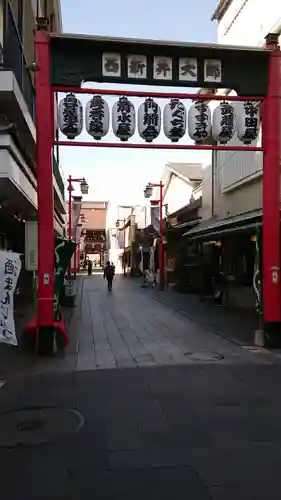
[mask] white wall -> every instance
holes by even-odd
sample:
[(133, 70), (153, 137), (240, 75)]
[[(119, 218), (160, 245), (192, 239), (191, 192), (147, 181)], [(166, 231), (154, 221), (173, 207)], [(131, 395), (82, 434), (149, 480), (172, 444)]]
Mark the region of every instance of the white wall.
[[(230, 215), (236, 215), (245, 212), (261, 208), (262, 204), (261, 162), (260, 153), (256, 152), (235, 152), (218, 151), (209, 156), (210, 161), (203, 166), (202, 208), (201, 214), (203, 221), (212, 217), (212, 216), (223, 217)], [(233, 139), (232, 143), (238, 142)], [(212, 103), (211, 107), (217, 105)], [(212, 162), (213, 164), (213, 173), (212, 170)]]
[(185, 206), (189, 203), (191, 195), (193, 190), (191, 186), (179, 178), (174, 176), (171, 181), (164, 198), (164, 203), (168, 205), (168, 211), (170, 214), (176, 211)]
[[(262, 169), (262, 153), (256, 152), (232, 152), (222, 151), (217, 153), (214, 165), (214, 214), (219, 216), (234, 215), (261, 207), (262, 201), (262, 187), (261, 183)], [(280, 31), (281, 21), (281, 2), (277, 0), (234, 0), (219, 23), (217, 37), (218, 43), (232, 45), (262, 46), (266, 35), (270, 32)], [(209, 218), (211, 214), (212, 184), (211, 177), (211, 164), (204, 171), (203, 202), (203, 218)], [(235, 135), (228, 145), (242, 145)], [(218, 104), (213, 101), (209, 104), (212, 111)], [(261, 145), (261, 133), (258, 139), (253, 145)], [(241, 103), (233, 103), (234, 107), (238, 108)], [(225, 93), (221, 89), (220, 94)], [(231, 96), (236, 94), (232, 91)]]
[[(264, 44), (264, 38), (268, 33), (276, 30), (279, 24), (281, 25), (281, 2), (277, 0), (233, 0), (230, 6), (221, 20), (218, 25), (218, 42), (223, 44), (244, 45), (255, 46)], [(220, 152), (218, 155), (218, 163), (217, 167), (221, 173), (221, 188), (224, 193), (254, 179), (262, 175), (262, 154), (257, 152)], [(235, 134), (233, 141), (229, 141), (228, 145), (241, 145)], [(261, 141), (261, 136), (259, 139), (252, 145), (260, 145)], [(234, 107), (238, 109), (241, 103), (233, 103)], [(217, 104), (213, 102), (210, 108), (214, 108)], [(236, 95), (232, 91), (230, 95)]]
[(218, 43), (236, 45), (241, 45), (252, 46), (263, 45), (265, 36), (270, 32), (274, 32), (281, 19), (281, 4), (280, 0), (233, 0), (230, 6), (220, 22), (219, 21), (217, 36)]

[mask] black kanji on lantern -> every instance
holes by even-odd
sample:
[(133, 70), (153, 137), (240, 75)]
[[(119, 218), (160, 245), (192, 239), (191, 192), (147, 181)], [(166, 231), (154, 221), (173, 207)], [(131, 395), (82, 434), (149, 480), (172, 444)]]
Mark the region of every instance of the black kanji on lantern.
[(199, 102), (195, 104), (195, 108), (197, 112), (195, 116), (195, 131), (194, 136), (197, 141), (201, 141), (207, 138), (208, 136), (208, 122), (209, 118), (208, 111), (208, 106), (203, 102)]
[(158, 128), (160, 121), (159, 112), (159, 108), (156, 102), (151, 98), (147, 98), (144, 103), (144, 108), (143, 125), (147, 127), (143, 130), (143, 135), (146, 140), (151, 140), (155, 139), (158, 135)]
[(63, 128), (63, 133), (67, 134), (72, 134), (76, 135), (78, 132), (79, 119), (78, 114), (79, 102), (75, 96), (75, 95), (71, 93), (66, 96), (63, 101), (63, 121), (64, 119)]
[(244, 138), (245, 142), (250, 142), (255, 139), (256, 139), (258, 134), (259, 120), (259, 110), (258, 106), (253, 104), (253, 103), (247, 101), (244, 103), (245, 119), (245, 129)]
[(90, 133), (94, 138), (99, 139), (103, 135), (104, 129), (104, 117), (105, 113), (104, 108), (104, 100), (99, 96), (94, 96), (90, 102), (89, 119), (90, 119), (89, 130)]
[(117, 136), (122, 140), (127, 140), (131, 135), (131, 122), (132, 124), (131, 109), (132, 107), (130, 102), (126, 97), (122, 97), (118, 100), (117, 105), (117, 122), (118, 120)]
[(244, 106), (245, 113), (247, 117), (255, 117), (258, 115), (259, 111), (259, 110), (258, 106), (253, 104), (253, 103), (249, 101), (245, 101)]
[(185, 108), (183, 104), (177, 99), (172, 99), (169, 104), (171, 111), (172, 111), (171, 116), (170, 125), (171, 123), (170, 137), (172, 141), (173, 142), (178, 140), (184, 135), (185, 129)]
[(220, 122), (221, 130), (219, 136), (222, 141), (227, 140), (228, 140), (232, 137), (233, 133), (234, 123), (234, 110), (232, 106), (230, 104), (226, 103), (221, 103), (221, 118)]

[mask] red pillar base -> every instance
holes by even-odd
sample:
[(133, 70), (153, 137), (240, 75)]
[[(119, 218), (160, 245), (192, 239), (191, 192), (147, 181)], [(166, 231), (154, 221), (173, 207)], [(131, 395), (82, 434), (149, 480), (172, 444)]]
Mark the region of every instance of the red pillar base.
[(53, 326), (44, 326), (38, 327), (38, 323), (37, 316), (34, 316), (28, 323), (25, 328), (23, 336), (28, 336), (35, 344), (36, 348), (36, 352), (41, 356), (50, 356), (54, 355), (58, 351), (62, 351), (69, 342), (66, 325), (65, 321), (63, 317), (58, 321), (54, 321)]

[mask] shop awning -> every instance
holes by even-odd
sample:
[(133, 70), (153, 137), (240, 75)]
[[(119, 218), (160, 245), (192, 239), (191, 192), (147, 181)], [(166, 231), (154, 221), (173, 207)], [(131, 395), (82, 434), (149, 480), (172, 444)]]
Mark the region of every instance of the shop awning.
[(172, 230), (181, 230), (190, 228), (194, 226), (196, 226), (201, 222), (201, 218), (199, 219), (200, 218), (196, 219), (185, 222), (180, 223), (170, 227), (169, 229)]
[(183, 236), (192, 239), (200, 239), (198, 238), (207, 239), (212, 238), (212, 237), (234, 232), (242, 232), (250, 230), (255, 228), (261, 225), (262, 214), (262, 210), (260, 209), (233, 216), (224, 218), (220, 218), (214, 217), (205, 221), (203, 221), (195, 227), (184, 233)]

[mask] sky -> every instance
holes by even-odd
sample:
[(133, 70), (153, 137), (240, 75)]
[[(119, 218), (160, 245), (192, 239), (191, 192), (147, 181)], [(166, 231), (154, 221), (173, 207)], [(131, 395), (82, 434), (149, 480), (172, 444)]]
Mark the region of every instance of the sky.
[[(219, 0), (178, 0), (174, 3), (167, 0), (143, 0), (139, 2), (132, 0), (123, 0), (119, 3), (115, 0), (104, 0), (100, 2), (93, 0), (61, 0), (62, 10), (63, 31), (69, 33), (123, 37), (157, 39), (212, 43), (216, 41), (216, 23), (209, 20)], [(207, 162), (209, 152), (194, 151), (121, 149), (60, 147), (60, 157), (64, 176), (85, 177), (89, 185), (89, 195), (84, 199), (93, 200), (111, 201), (112, 203), (128, 205), (141, 204), (143, 200), (143, 189), (148, 182), (158, 183), (167, 162)], [(101, 84), (96, 85), (92, 82), (87, 83), (87, 87), (115, 88), (148, 91), (152, 90), (167, 91), (167, 88), (159, 87)], [(196, 89), (177, 88), (169, 87), (170, 92), (195, 92)], [(119, 97), (105, 97), (111, 109)], [(155, 142), (162, 143), (170, 143), (162, 132)], [(117, 140), (111, 130), (104, 140), (113, 142)], [(92, 140), (84, 130), (78, 140)], [(132, 98), (136, 111), (143, 99)], [(84, 106), (91, 96), (78, 96)], [(143, 142), (136, 133), (131, 142)], [(163, 109), (167, 101), (161, 99), (159, 103)], [(187, 134), (182, 142), (187, 140)]]

